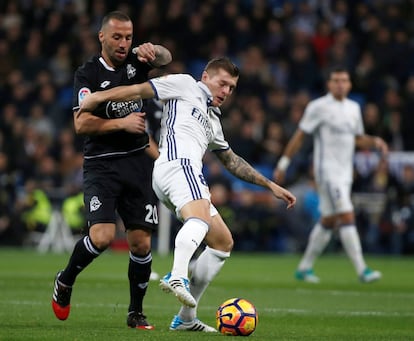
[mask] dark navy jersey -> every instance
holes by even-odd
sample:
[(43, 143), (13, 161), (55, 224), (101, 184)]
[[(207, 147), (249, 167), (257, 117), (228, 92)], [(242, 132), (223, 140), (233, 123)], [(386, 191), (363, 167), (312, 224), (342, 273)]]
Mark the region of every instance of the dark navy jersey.
[[(136, 56), (130, 53), (123, 65), (116, 68), (109, 66), (101, 56), (95, 56), (76, 70), (74, 78), (73, 109), (75, 111), (79, 109), (79, 105), (84, 96), (92, 92), (105, 90), (122, 85), (128, 85), (145, 82), (148, 78), (148, 73), (152, 67), (147, 64), (139, 62)], [(99, 135), (89, 135), (85, 137), (84, 148), (84, 155), (85, 159), (120, 156), (133, 153), (137, 151), (142, 150), (148, 146), (148, 136), (146, 133), (142, 134), (133, 134), (123, 131)], [(114, 119), (124, 117), (135, 111), (143, 111), (143, 100), (136, 101), (114, 102), (111, 101), (103, 103), (96, 108), (92, 114), (104, 119)]]

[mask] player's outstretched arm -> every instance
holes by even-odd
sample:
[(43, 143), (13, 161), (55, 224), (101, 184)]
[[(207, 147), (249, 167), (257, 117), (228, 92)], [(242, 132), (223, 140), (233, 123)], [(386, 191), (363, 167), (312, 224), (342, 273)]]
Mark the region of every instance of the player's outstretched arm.
[(222, 151), (216, 153), (219, 159), (227, 170), (234, 175), (239, 178), (247, 182), (261, 186), (267, 188), (272, 191), (272, 192), (276, 198), (283, 200), (287, 203), (287, 209), (291, 208), (295, 205), (296, 201), (296, 197), (291, 193), (287, 190), (268, 179), (256, 170), (247, 162), (241, 157), (236, 154), (230, 149)]
[(364, 135), (358, 136), (356, 138), (356, 145), (357, 147), (365, 149), (374, 148), (380, 151), (384, 157), (386, 157), (388, 153), (388, 146), (387, 144), (382, 138), (365, 134)]
[(86, 96), (85, 97), (80, 104), (80, 108), (77, 115), (79, 115), (83, 112), (91, 112), (101, 103), (109, 101), (126, 101), (140, 99), (151, 98), (155, 97), (155, 93), (152, 87), (148, 81), (143, 83), (124, 86), (120, 86), (110, 89), (102, 91), (98, 91)]
[(281, 158), (280, 158), (278, 163), (273, 173), (273, 178), (278, 182), (283, 184), (285, 180), (285, 175), (286, 171), (290, 164), (291, 159), (297, 152), (301, 147), (303, 143), (305, 137), (305, 133), (301, 129), (297, 129), (296, 131), (288, 143)]

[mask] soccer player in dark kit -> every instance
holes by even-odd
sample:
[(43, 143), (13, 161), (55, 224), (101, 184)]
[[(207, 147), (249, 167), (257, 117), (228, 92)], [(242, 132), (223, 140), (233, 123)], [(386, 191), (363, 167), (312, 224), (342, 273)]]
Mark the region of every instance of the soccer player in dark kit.
[(52, 300), (53, 311), (58, 319), (65, 320), (69, 317), (72, 288), (79, 273), (84, 269), (109, 246), (116, 236), (116, 222), (119, 213), (126, 230), (126, 237), (129, 248), (129, 259), (128, 276), (130, 284), (130, 302), (128, 310), (127, 325), (132, 328), (153, 329), (143, 313), (143, 302), (151, 272), (151, 235), (158, 222), (156, 199), (151, 186), (151, 178), (153, 163), (149, 161), (148, 154), (155, 158), (159, 155), (155, 145), (150, 146), (148, 135), (145, 131), (145, 113), (141, 112), (144, 103), (140, 100), (136, 101), (107, 102), (92, 112), (78, 114), (80, 103), (87, 94), (122, 85), (128, 85), (148, 80), (148, 72), (154, 67), (158, 67), (168, 64), (171, 60), (171, 53), (163, 46), (145, 42), (131, 50), (133, 31), (133, 24), (130, 18), (122, 12), (116, 11), (110, 13), (103, 18), (99, 39), (101, 46), (101, 54), (92, 58), (75, 72), (73, 106), (75, 132), (85, 136), (84, 149), (84, 200), (89, 232), (75, 244), (73, 252), (65, 269), (58, 272), (55, 279)]

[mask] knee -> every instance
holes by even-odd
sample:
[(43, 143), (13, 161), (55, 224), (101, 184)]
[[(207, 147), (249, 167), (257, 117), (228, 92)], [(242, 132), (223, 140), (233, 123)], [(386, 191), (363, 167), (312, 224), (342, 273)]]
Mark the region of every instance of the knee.
[(135, 242), (131, 242), (129, 245), (129, 249), (133, 254), (143, 256), (148, 254), (151, 250), (151, 243), (144, 241), (139, 241)]
[(89, 232), (89, 236), (92, 242), (98, 249), (103, 250), (104, 250), (110, 246), (115, 237), (115, 229), (108, 228), (104, 227), (101, 228), (97, 226), (95, 228), (95, 226), (91, 228)]
[(234, 241), (232, 237), (231, 236), (227, 242), (226, 242), (225, 246), (225, 250), (222, 250), (226, 252), (231, 252), (233, 249), (234, 245)]
[(231, 252), (234, 246), (234, 241), (231, 235), (229, 236), (225, 236), (227, 237), (217, 240), (213, 240), (207, 244), (210, 248), (224, 252)]
[(151, 235), (152, 234), (147, 231), (139, 230), (133, 230), (128, 233), (127, 238), (129, 249), (133, 254), (143, 256), (148, 254), (151, 250)]

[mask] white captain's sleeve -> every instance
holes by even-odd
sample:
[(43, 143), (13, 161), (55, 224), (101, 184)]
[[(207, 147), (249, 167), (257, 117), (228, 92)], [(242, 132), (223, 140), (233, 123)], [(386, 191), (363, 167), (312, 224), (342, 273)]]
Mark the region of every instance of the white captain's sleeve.
[(312, 134), (317, 128), (320, 125), (322, 117), (319, 112), (319, 107), (318, 102), (320, 101), (312, 101), (306, 106), (304, 114), (299, 124), (299, 128), (308, 134)]
[(181, 98), (188, 90), (190, 84), (195, 82), (194, 78), (187, 74), (170, 74), (167, 75), (151, 79), (149, 81), (154, 90), (157, 99), (162, 101), (172, 99), (172, 98), (177, 99)]

